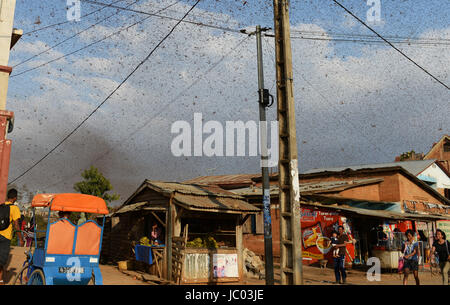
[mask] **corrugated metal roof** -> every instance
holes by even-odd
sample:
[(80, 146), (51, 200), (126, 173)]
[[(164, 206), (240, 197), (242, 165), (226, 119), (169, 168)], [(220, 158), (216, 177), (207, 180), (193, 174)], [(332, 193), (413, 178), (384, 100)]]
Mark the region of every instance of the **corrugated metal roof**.
[(415, 213), (419, 213), (424, 212), (434, 214), (446, 214), (450, 216), (450, 208), (449, 206), (441, 205), (441, 204), (419, 201), (403, 200), (403, 206), (405, 210), (405, 211), (409, 211)]
[(405, 161), (398, 162), (386, 163), (371, 164), (359, 165), (350, 165), (342, 167), (323, 168), (313, 169), (300, 173), (302, 174), (308, 174), (324, 172), (339, 172), (343, 171), (347, 169), (356, 170), (366, 169), (385, 168), (400, 166), (415, 176), (416, 176), (436, 161), (437, 160), (430, 160)]
[(161, 210), (165, 210), (165, 208), (159, 207), (151, 207), (148, 202), (141, 202), (137, 203), (126, 205), (119, 209), (114, 213), (111, 214), (119, 214), (133, 211), (146, 210), (154, 210), (152, 211)]
[(230, 198), (243, 199), (243, 198), (229, 191), (223, 189), (217, 186), (213, 185), (192, 184), (175, 182), (165, 182), (159, 181), (145, 180), (146, 184), (154, 189), (157, 189), (164, 193), (169, 193), (176, 192), (185, 194), (190, 195), (213, 196), (230, 197)]
[[(345, 198), (334, 196), (312, 194), (301, 197), (303, 201), (316, 203), (325, 206), (335, 207), (340, 209), (343, 208), (349, 211), (358, 211), (365, 214), (362, 215), (370, 215), (377, 216), (377, 211), (387, 213), (386, 215), (392, 217), (404, 217), (404, 219), (450, 219), (450, 215), (436, 211), (428, 211), (424, 213), (409, 210), (405, 211), (401, 211), (400, 203), (396, 202), (373, 201), (357, 199)], [(365, 212), (363, 211), (376, 211), (373, 213)], [(378, 205), (381, 209), (376, 208)]]
[(222, 184), (252, 184), (252, 178), (256, 178), (261, 176), (261, 174), (234, 174), (232, 175), (227, 175), (207, 176), (203, 176), (184, 181), (184, 183), (210, 184), (217, 184), (215, 185)]
[(441, 219), (450, 219), (450, 216), (438, 215), (419, 214), (405, 213), (401, 213), (392, 211), (380, 210), (372, 210), (353, 207), (334, 204), (328, 205), (323, 204), (312, 201), (309, 201), (304, 204), (308, 205), (343, 211), (360, 215), (389, 219), (403, 220), (408, 219), (436, 220)]
[(261, 210), (247, 203), (243, 197), (228, 191), (224, 190), (217, 186), (211, 185), (190, 184), (184, 183), (146, 180), (131, 197), (126, 200), (124, 204), (116, 213), (121, 213), (139, 210), (146, 210), (152, 206), (152, 202), (143, 202), (127, 205), (127, 202), (132, 202), (132, 199), (140, 194), (147, 188), (149, 188), (167, 197), (173, 196), (174, 202), (184, 206), (184, 208), (208, 211), (209, 210), (216, 210), (227, 212), (238, 212), (255, 213)]
[(231, 211), (250, 212), (258, 212), (261, 210), (243, 200), (233, 198), (223, 197), (203, 196), (175, 193), (174, 200), (183, 205), (198, 209), (221, 210)]
[(120, 208), (114, 213), (112, 214), (118, 214), (127, 212), (137, 210), (139, 210), (147, 204), (147, 202), (138, 202), (140, 203), (129, 204), (131, 205), (126, 205)]
[[(354, 187), (364, 185), (382, 182), (385, 179), (381, 178), (370, 178), (368, 179), (360, 179), (348, 181), (326, 181), (322, 182), (302, 183), (300, 185), (300, 193), (320, 193), (332, 191), (336, 191), (343, 190)], [(253, 196), (262, 195), (262, 187), (248, 187), (244, 188), (232, 190), (232, 192), (242, 196)], [(279, 190), (277, 185), (270, 185), (270, 195), (278, 195)]]

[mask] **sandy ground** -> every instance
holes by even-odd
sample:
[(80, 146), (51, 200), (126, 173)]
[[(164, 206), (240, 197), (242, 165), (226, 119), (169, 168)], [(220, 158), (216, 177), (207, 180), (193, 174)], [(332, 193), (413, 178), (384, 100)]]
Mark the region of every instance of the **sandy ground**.
[[(103, 277), (103, 281), (105, 285), (147, 285), (147, 284), (130, 276), (126, 275), (119, 271), (116, 266), (104, 265), (100, 265), (100, 269)], [(11, 247), (11, 257), (10, 262), (8, 268), (7, 279), (6, 279), (8, 283), (13, 279), (15, 275), (20, 269), (26, 257), (24, 253), (28, 248), (22, 247)]]
[[(357, 270), (347, 269), (347, 285), (403, 285), (403, 276), (396, 273), (382, 273), (381, 276), (380, 281), (369, 281), (367, 278), (366, 272)], [(303, 276), (305, 285), (334, 285), (335, 279), (334, 271), (332, 268), (322, 269), (317, 267), (303, 266)], [(419, 272), (420, 285), (442, 285), (441, 274), (432, 274), (428, 268), (427, 270)], [(258, 285), (264, 285), (264, 280), (247, 279), (245, 284)], [(275, 285), (280, 284), (280, 270), (276, 267), (274, 270), (274, 277)], [(408, 276), (408, 285), (415, 285), (415, 281), (412, 274)]]
[[(402, 285), (402, 278), (397, 274), (382, 273), (381, 281), (368, 282), (365, 272), (356, 270), (348, 270), (347, 285)], [(125, 274), (118, 270), (117, 266), (105, 265), (99, 265), (103, 276), (104, 285), (146, 285), (150, 284)], [(309, 285), (334, 285), (334, 272), (332, 268), (322, 269), (315, 267), (303, 266), (304, 284)], [(19, 271), (25, 259), (25, 252), (28, 248), (16, 247), (12, 247), (11, 252), (11, 257), (6, 280), (8, 282), (13, 279), (15, 274)], [(418, 274), (422, 285), (441, 285), (441, 276), (438, 274), (432, 275), (429, 269)], [(265, 285), (265, 280), (252, 279), (246, 278), (243, 284), (252, 285)], [(278, 268), (274, 268), (275, 285), (279, 284), (280, 280), (280, 273)], [(408, 285), (415, 285), (414, 277), (409, 275)]]

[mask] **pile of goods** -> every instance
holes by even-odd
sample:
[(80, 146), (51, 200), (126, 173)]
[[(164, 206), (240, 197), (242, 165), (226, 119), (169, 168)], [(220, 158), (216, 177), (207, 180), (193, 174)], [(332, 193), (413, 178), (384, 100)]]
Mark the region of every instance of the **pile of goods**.
[(147, 246), (151, 246), (149, 238), (148, 238), (144, 236), (145, 237), (142, 237), (139, 241), (140, 245)]
[(200, 248), (217, 249), (218, 247), (218, 245), (216, 241), (212, 236), (209, 236), (203, 239), (199, 237), (194, 239), (194, 240), (187, 242), (186, 246), (189, 248)]

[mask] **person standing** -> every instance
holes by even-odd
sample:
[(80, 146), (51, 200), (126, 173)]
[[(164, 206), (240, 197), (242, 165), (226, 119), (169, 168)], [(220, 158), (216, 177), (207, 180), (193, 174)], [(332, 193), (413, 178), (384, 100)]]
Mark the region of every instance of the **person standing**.
[(23, 216), (22, 214), (19, 220), (19, 224), (20, 230), (22, 234), (23, 245), (27, 244), (26, 243), (25, 230), (26, 226), (24, 214)]
[(34, 223), (32, 218), (31, 222), (29, 222), (25, 230), (26, 236), (25, 241), (26, 239), (26, 243), (25, 245), (26, 247), (30, 247), (31, 246), (34, 235)]
[(157, 245), (162, 244), (160, 238), (162, 231), (159, 227), (157, 223), (155, 222), (153, 222), (151, 234), (151, 243)]
[(438, 229), (436, 231), (436, 239), (432, 246), (431, 252), (432, 258), (435, 257), (436, 252), (442, 277), (443, 285), (449, 285), (448, 279), (448, 274), (450, 270), (450, 242), (446, 240), (446, 234), (442, 230)]
[(408, 274), (412, 271), (416, 282), (416, 285), (420, 285), (418, 274), (418, 253), (419, 249), (418, 247), (418, 243), (414, 242), (414, 232), (409, 228), (405, 233), (407, 240), (403, 245), (402, 250), (404, 254), (403, 259), (404, 257), (404, 268), (403, 266), (404, 272), (403, 285), (407, 285)]
[(80, 217), (77, 223), (78, 227), (79, 226), (86, 222), (87, 221), (86, 216), (87, 215), (83, 212), (81, 212), (80, 215)]
[(4, 285), (4, 275), (6, 271), (6, 266), (8, 261), (10, 250), (10, 246), (11, 240), (13, 236), (13, 224), (16, 231), (19, 244), (23, 247), (23, 241), (22, 236), (19, 225), (19, 220), (21, 216), (20, 209), (14, 205), (17, 199), (17, 194), (18, 194), (16, 189), (10, 189), (7, 194), (7, 201), (0, 204), (0, 221), (7, 227), (0, 231), (0, 285)]
[(341, 282), (340, 280), (342, 276), (342, 284), (345, 284), (347, 275), (345, 269), (345, 263), (346, 245), (347, 243), (351, 243), (353, 242), (349, 241), (349, 237), (344, 233), (344, 229), (343, 225), (338, 227), (338, 232), (339, 234), (337, 238), (338, 242), (338, 244), (334, 246), (339, 250), (338, 252), (338, 256), (333, 258), (334, 262), (334, 268), (336, 280), (335, 284), (340, 284)]

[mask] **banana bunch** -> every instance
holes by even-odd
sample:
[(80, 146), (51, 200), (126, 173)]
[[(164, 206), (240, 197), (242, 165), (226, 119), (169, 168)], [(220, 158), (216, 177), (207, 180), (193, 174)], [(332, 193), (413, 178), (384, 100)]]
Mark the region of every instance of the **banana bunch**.
[(200, 238), (195, 238), (195, 239), (189, 242), (187, 242), (186, 246), (190, 248), (202, 248), (203, 246), (203, 240)]
[(212, 248), (217, 249), (218, 247), (218, 245), (215, 239), (211, 236), (210, 236), (203, 239), (199, 237), (198, 237), (193, 240), (189, 242), (187, 242), (186, 246), (190, 248), (206, 248), (210, 249)]
[(217, 249), (218, 247), (216, 240), (211, 236), (207, 237), (204, 241), (204, 247), (210, 249), (212, 248)]
[(140, 244), (140, 245), (149, 246), (150, 246), (150, 242), (149, 238), (148, 238), (144, 236), (145, 237), (143, 237), (139, 240)]

